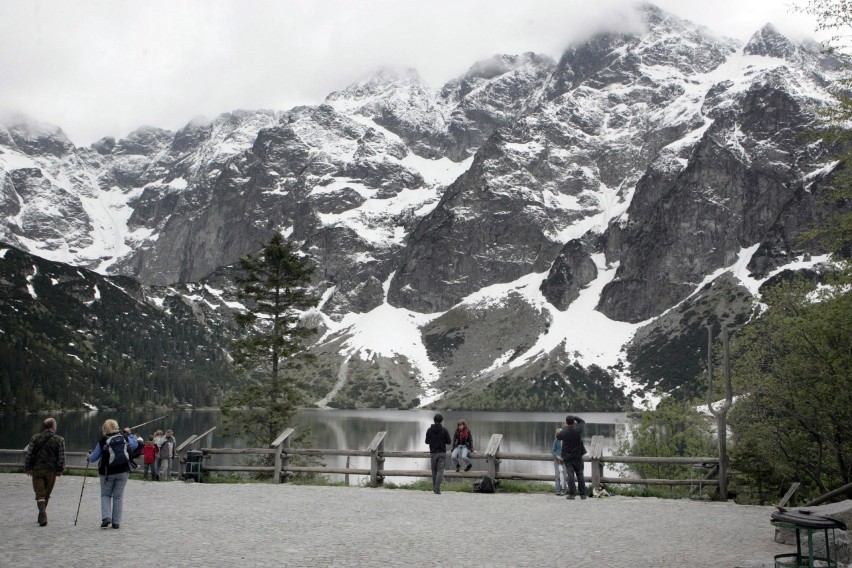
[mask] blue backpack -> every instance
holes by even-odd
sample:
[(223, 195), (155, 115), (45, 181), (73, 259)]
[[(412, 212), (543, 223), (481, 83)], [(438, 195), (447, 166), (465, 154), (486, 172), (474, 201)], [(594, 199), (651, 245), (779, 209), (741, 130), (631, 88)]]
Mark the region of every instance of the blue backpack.
[(128, 442), (123, 434), (119, 433), (111, 436), (106, 440), (106, 447), (108, 458), (108, 467), (113, 470), (124, 466), (129, 466)]

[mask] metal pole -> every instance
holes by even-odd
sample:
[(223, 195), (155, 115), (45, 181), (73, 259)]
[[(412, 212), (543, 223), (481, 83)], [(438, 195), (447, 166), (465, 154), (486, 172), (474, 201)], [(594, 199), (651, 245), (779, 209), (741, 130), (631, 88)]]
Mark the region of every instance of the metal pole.
[(79, 515), (83, 494), (85, 487), (87, 479), (87, 474), (89, 466), (88, 456), (86, 459), (86, 465), (83, 482), (81, 490), (80, 499), (79, 498), (77, 513), (75, 517), (74, 526), (76, 526)]
[(162, 416), (146, 422), (128, 428), (131, 430), (134, 430), (141, 427), (151, 423), (162, 419), (167, 417), (168, 415), (169, 414)]

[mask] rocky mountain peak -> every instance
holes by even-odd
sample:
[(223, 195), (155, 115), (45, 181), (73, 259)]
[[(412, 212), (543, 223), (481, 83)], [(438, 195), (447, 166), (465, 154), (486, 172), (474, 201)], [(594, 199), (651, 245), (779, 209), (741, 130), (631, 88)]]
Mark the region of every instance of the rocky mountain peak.
[(171, 143), (174, 135), (171, 131), (156, 127), (150, 126), (143, 126), (128, 134), (127, 137), (119, 140), (114, 147), (113, 152), (118, 155), (133, 155), (152, 156), (166, 147)]
[(40, 156), (47, 155), (57, 157), (65, 156), (74, 150), (74, 146), (60, 127), (49, 123), (39, 121), (20, 113), (15, 113), (0, 118), (0, 142), (5, 140), (7, 144), (30, 156)]
[(798, 47), (789, 39), (777, 30), (773, 24), (768, 23), (752, 36), (743, 49), (745, 54), (779, 58), (792, 61), (795, 61), (799, 53)]

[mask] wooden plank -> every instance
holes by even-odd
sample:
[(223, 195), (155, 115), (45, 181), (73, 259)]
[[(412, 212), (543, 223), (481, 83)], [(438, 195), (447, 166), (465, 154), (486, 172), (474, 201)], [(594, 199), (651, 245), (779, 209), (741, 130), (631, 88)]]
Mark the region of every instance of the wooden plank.
[(719, 479), (708, 480), (686, 479), (671, 480), (663, 479), (647, 479), (631, 478), (609, 477), (605, 477), (601, 479), (602, 483), (637, 485), (690, 485), (700, 483), (704, 485), (719, 485)]
[(776, 505), (778, 507), (784, 507), (792, 497), (797, 490), (798, 490), (800, 486), (800, 482), (794, 482), (782, 498)]
[(380, 451), (383, 450), (386, 431), (379, 431), (367, 448), (371, 455), (370, 478), (370, 487), (376, 487), (382, 483), (383, 478), (381, 474), (384, 461), (384, 457), (379, 456)]
[[(687, 465), (700, 463), (714, 465), (719, 463), (719, 459), (715, 457), (661, 457), (639, 456), (601, 456), (601, 461), (608, 463), (636, 463), (659, 464), (683, 464)], [(511, 456), (502, 456), (509, 460)]]
[(589, 452), (589, 458), (591, 462), (592, 479), (591, 482), (593, 489), (600, 489), (601, 485), (601, 479), (603, 475), (603, 464), (600, 459), (603, 454), (603, 444), (604, 440), (603, 436), (597, 435), (592, 437)]
[(603, 456), (603, 452), (604, 436), (597, 435), (592, 437), (590, 446), (592, 447), (589, 451), (589, 456), (592, 460), (601, 458)]
[(489, 456), (495, 456), (499, 450), (499, 447), (502, 440), (503, 436), (502, 434), (492, 434), (488, 444), (485, 452), (486, 458)]
[(375, 435), (373, 439), (368, 446), (367, 451), (371, 453), (378, 450), (379, 446), (382, 444), (387, 433), (386, 431), (380, 431)]
[(202, 452), (206, 455), (243, 455), (247, 454), (262, 455), (270, 455), (275, 453), (275, 449), (271, 448), (202, 448)]
[(191, 443), (198, 438), (198, 436), (194, 434), (193, 434), (182, 443), (175, 449), (175, 452), (178, 453), (182, 451), (184, 447)]
[(270, 445), (270, 447), (276, 447), (279, 445), (294, 432), (294, 428), (286, 428)]
[(496, 480), (499, 468), (500, 461), (497, 456), (502, 438), (502, 434), (492, 434), (486, 449), (486, 460), (487, 475)]

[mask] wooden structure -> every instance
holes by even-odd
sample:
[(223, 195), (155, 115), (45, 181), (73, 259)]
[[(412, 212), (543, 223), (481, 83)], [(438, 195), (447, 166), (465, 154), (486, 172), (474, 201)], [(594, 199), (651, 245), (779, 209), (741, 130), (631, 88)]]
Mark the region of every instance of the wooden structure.
[[(421, 458), (428, 462), (429, 451), (398, 451), (385, 448), (386, 431), (378, 432), (365, 449), (352, 450), (346, 449), (295, 448), (290, 445), (295, 429), (287, 428), (266, 448), (201, 448), (204, 458), (202, 472), (206, 475), (219, 472), (256, 473), (269, 473), (273, 483), (287, 482), (291, 474), (302, 473), (355, 475), (365, 476), (370, 487), (380, 487), (385, 479), (396, 477), (431, 478), (431, 470), (387, 469), (387, 460), (398, 458)], [(718, 470), (718, 457), (667, 457), (603, 456), (603, 436), (592, 436), (588, 452), (583, 459), (591, 463), (591, 477), (585, 476), (592, 488), (600, 488), (605, 484), (689, 486), (719, 485), (718, 479), (648, 479), (629, 477), (608, 477), (603, 474), (607, 464), (680, 464), (687, 466), (698, 464)], [(553, 458), (550, 453), (511, 453), (500, 451), (503, 434), (492, 434), (483, 452), (471, 452), (470, 457), (483, 463), (483, 467), (466, 472), (445, 471), (445, 477), (475, 479), (487, 475), (496, 480), (553, 481), (553, 474), (519, 472), (503, 467), (506, 461), (538, 461), (552, 463)], [(274, 466), (251, 466), (238, 463), (214, 465), (208, 463), (213, 455), (238, 457), (274, 455)], [(347, 456), (347, 467), (299, 466), (293, 464), (295, 456)], [(0, 450), (0, 467), (22, 467), (25, 450)], [(81, 470), (85, 468), (86, 452), (66, 452), (68, 469)], [(191, 436), (178, 446), (180, 452), (190, 448), (212, 433), (212, 429), (199, 436)], [(349, 468), (348, 460), (354, 457), (370, 458), (370, 468)]]
[[(388, 469), (386, 463), (388, 459), (401, 458), (421, 458), (428, 462), (429, 451), (398, 451), (385, 449), (384, 444), (386, 432), (378, 432), (364, 450), (291, 448), (290, 441), (294, 430), (287, 429), (268, 448), (223, 449), (202, 448), (205, 458), (218, 455), (252, 455), (275, 454), (275, 466), (253, 467), (239, 464), (225, 465), (206, 465), (203, 469), (206, 473), (225, 472), (267, 472), (273, 475), (273, 483), (286, 482), (288, 476), (295, 473), (358, 475), (365, 476), (370, 487), (380, 487), (386, 478), (399, 477), (431, 477), (431, 470)], [(698, 464), (718, 470), (718, 457), (665, 457), (603, 456), (603, 436), (593, 436), (590, 445), (590, 451), (583, 459), (592, 463), (592, 476), (585, 479), (596, 489), (606, 484), (690, 486), (700, 484), (704, 486), (718, 486), (718, 479), (647, 479), (628, 477), (604, 477), (605, 464), (628, 464), (632, 463), (693, 465)], [(553, 473), (548, 474), (505, 471), (502, 465), (507, 461), (539, 461), (551, 463), (554, 457), (548, 453), (507, 453), (500, 450), (503, 434), (492, 434), (484, 452), (471, 452), (470, 459), (484, 461), (484, 467), (466, 472), (445, 471), (445, 477), (477, 479), (485, 475), (497, 480), (553, 481)], [(291, 465), (291, 457), (300, 456), (327, 456), (366, 457), (370, 459), (370, 468), (362, 468)]]

